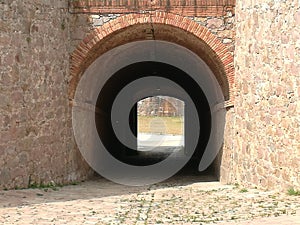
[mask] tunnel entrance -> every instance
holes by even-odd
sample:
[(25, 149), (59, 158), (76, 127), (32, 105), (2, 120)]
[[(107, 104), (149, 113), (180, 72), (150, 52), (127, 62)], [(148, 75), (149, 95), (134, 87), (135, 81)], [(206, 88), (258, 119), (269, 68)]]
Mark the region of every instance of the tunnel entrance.
[[(121, 89), (133, 81), (143, 77), (151, 76), (162, 77), (172, 80), (182, 87), (192, 97), (193, 101), (196, 106), (199, 117), (199, 122), (201, 130), (196, 150), (192, 158), (200, 161), (206, 147), (211, 130), (211, 115), (208, 102), (201, 88), (183, 71), (171, 65), (159, 62), (140, 62), (126, 66), (115, 73), (106, 83), (99, 94), (96, 106), (102, 113), (95, 113), (95, 118), (99, 137), (106, 148), (115, 158), (125, 163), (142, 166), (154, 164), (166, 158), (178, 148), (170, 146), (169, 150), (159, 145), (148, 151), (139, 151), (138, 144), (138, 138), (136, 144), (137, 150), (126, 147), (115, 134), (111, 121), (108, 119), (111, 114), (113, 103)], [(138, 137), (138, 102), (136, 102), (128, 118), (128, 123), (133, 134)], [(160, 84), (157, 84), (158, 92), (165, 93), (170, 97), (184, 102), (183, 96), (177, 96), (171, 89), (161, 90)], [(180, 154), (184, 154), (184, 149), (183, 147), (188, 140), (184, 137), (183, 145), (180, 149), (178, 155), (172, 157), (180, 157)], [(164, 138), (170, 138), (165, 135), (157, 136), (152, 136), (153, 139), (158, 138), (160, 142)], [(153, 113), (157, 115), (163, 115), (159, 108)], [(189, 124), (184, 123), (185, 126), (183, 130), (190, 130)], [(157, 132), (162, 131), (163, 127), (156, 126)], [(155, 150), (161, 153), (167, 153), (161, 155), (153, 153)], [(185, 115), (184, 110), (189, 110), (185, 106), (181, 115)], [(185, 122), (190, 119), (182, 117)], [(124, 132), (124, 139), (128, 135)], [(104, 112), (108, 117), (102, 116)], [(159, 96), (158, 100), (163, 100)], [(148, 96), (150, 99), (155, 97)], [(138, 90), (142, 92), (145, 90)]]
[[(105, 177), (112, 177), (115, 182), (128, 184), (128, 178), (133, 186), (141, 180), (145, 180), (144, 184), (150, 183), (159, 176), (167, 178), (184, 168), (202, 172), (213, 167), (219, 167), (212, 163), (222, 147), (225, 122), (224, 96), (216, 78), (205, 62), (192, 52), (184, 47), (164, 41), (137, 41), (120, 46), (107, 52), (94, 61), (84, 73), (77, 87), (74, 100), (75, 104), (73, 108), (73, 128), (77, 144), (83, 156), (95, 171)], [(138, 128), (140, 115), (139, 106), (143, 100), (155, 98), (162, 100), (168, 98), (175, 99), (184, 105), (179, 113), (183, 120), (183, 135), (182, 146), (172, 146), (168, 150), (162, 145), (156, 145), (159, 154), (155, 154), (153, 150), (143, 151), (139, 141)], [(152, 110), (150, 114), (161, 114), (159, 107), (156, 112)], [(150, 168), (157, 167), (157, 174), (153, 174)], [(162, 166), (165, 161), (169, 163), (167, 167)], [(126, 174), (120, 175), (123, 170), (126, 170)], [(169, 137), (162, 135), (168, 142)], [(175, 165), (183, 163), (181, 168)]]

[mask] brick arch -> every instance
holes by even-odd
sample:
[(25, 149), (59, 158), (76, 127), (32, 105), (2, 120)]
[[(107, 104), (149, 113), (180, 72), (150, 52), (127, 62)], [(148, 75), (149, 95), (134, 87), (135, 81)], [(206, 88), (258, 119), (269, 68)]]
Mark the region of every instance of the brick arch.
[(225, 101), (225, 106), (233, 106), (234, 96), (233, 97), (234, 78), (233, 57), (224, 44), (213, 34), (205, 27), (187, 18), (169, 13), (161, 12), (156, 12), (152, 14), (128, 14), (117, 18), (92, 31), (77, 47), (71, 55), (71, 65), (70, 72), (71, 78), (69, 90), (69, 98), (71, 101), (74, 97), (76, 87), (82, 75), (88, 66), (97, 58), (104, 53), (115, 47), (134, 41), (145, 40), (164, 40), (178, 44), (189, 49), (198, 55), (211, 69), (219, 83), (223, 92)]

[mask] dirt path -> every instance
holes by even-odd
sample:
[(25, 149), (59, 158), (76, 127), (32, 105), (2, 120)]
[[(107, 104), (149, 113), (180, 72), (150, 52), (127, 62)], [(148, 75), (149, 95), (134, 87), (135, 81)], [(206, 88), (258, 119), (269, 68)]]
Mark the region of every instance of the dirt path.
[(218, 182), (207, 182), (210, 178), (202, 178), (190, 176), (177, 176), (163, 183), (144, 187), (130, 187), (118, 185), (100, 178), (96, 180), (74, 185), (57, 188), (20, 190), (0, 191), (0, 224), (101, 224), (134, 224), (138, 225), (171, 224), (210, 224), (215, 223), (223, 225), (237, 224), (242, 225), (272, 225), (276, 224), (293, 225), (300, 225), (300, 196), (289, 196), (283, 193), (259, 191), (255, 189), (247, 190), (237, 186), (223, 185)]

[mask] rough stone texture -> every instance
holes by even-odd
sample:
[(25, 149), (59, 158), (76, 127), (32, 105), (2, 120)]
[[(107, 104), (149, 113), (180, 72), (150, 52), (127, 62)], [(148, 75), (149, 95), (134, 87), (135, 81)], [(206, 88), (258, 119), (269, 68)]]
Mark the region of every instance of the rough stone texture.
[(234, 23), (235, 25), (235, 15), (233, 15), (231, 11), (228, 11), (225, 16), (213, 17), (193, 17), (192, 19), (201, 25), (208, 28), (210, 32), (211, 32), (218, 37), (218, 38), (222, 43), (226, 45), (229, 51), (234, 52), (235, 34)]
[[(119, 14), (68, 14), (68, 0), (47, 1), (43, 0), (0, 0), (0, 128), (0, 188), (26, 187), (36, 183), (65, 183), (86, 178), (92, 172), (81, 158), (72, 135), (71, 110), (68, 97), (69, 67), (69, 55), (89, 33), (120, 16)], [(187, 17), (208, 28), (232, 53), (235, 51), (236, 88), (235, 107), (228, 109), (221, 169), (221, 181), (228, 183), (240, 183), (267, 188), (285, 189), (290, 186), (300, 187), (300, 142), (300, 100), (300, 81), (299, 77), (300, 63), (300, 2), (296, 0), (275, 1), (271, 0), (241, 1), (237, 1), (236, 18), (230, 9), (226, 15), (194, 17)]]
[(87, 165), (83, 162), (72, 137), (71, 112), (67, 96), (69, 65), (69, 46), (68, 5), (67, 1), (50, 1), (38, 0), (34, 1), (23, 0), (0, 1), (0, 99), (0, 188), (26, 187), (35, 184), (54, 182), (59, 183), (65, 183), (83, 179), (89, 174)]
[[(71, 15), (70, 21), (71, 20), (70, 26), (71, 30), (71, 51), (73, 51), (84, 38), (90, 32), (94, 29), (103, 25), (113, 20), (122, 15), (123, 14), (103, 14), (105, 15), (99, 14), (78, 14)], [(230, 10), (223, 16), (213, 17), (209, 16), (203, 17), (187, 17), (190, 19), (209, 29), (210, 32), (217, 36), (219, 40), (226, 45), (231, 52), (235, 51), (234, 50), (234, 38), (235, 34), (234, 25), (234, 16)]]
[(229, 182), (240, 181), (248, 185), (254, 185), (264, 188), (274, 188), (285, 189), (290, 186), (300, 187), (300, 98), (300, 28), (299, 24), (300, 16), (300, 2), (296, 0), (276, 1), (255, 0), (257, 1), (237, 1), (236, 12), (236, 37), (235, 52), (236, 90), (235, 105), (232, 123), (227, 125), (226, 142), (226, 148), (223, 155), (223, 180)]
[(74, 14), (69, 17), (70, 35), (70, 53), (72, 53), (76, 47), (92, 29), (93, 21), (92, 17), (86, 14)]

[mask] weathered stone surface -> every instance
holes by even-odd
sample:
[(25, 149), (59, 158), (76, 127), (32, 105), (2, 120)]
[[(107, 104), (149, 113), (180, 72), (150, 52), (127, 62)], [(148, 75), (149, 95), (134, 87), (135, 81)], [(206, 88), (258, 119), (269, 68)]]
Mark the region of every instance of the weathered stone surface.
[[(68, 8), (68, 2), (64, 0), (54, 1), (45, 1), (41, 0), (31, 1), (12, 0), (0, 3), (0, 85), (0, 153), (0, 162), (4, 162), (0, 168), (0, 188), (26, 187), (33, 183), (48, 183), (53, 180), (57, 183), (65, 183), (83, 179), (88, 175), (88, 168), (79, 155), (72, 137), (71, 126), (67, 122), (71, 120), (71, 113), (67, 97), (68, 84), (66, 79), (69, 69), (69, 27), (67, 23), (69, 19)], [(72, 155), (71, 159), (64, 156)], [(70, 174), (77, 174), (71, 178)]]
[[(300, 128), (299, 106), (300, 98), (299, 91), (300, 81), (299, 70), (300, 62), (299, 39), (300, 28), (299, 23), (300, 2), (295, 0), (279, 1), (259, 1), (237, 1), (236, 12), (236, 39), (235, 46), (236, 92), (234, 113), (230, 119), (232, 124), (227, 124), (225, 139), (225, 145), (223, 163), (224, 174), (223, 181), (231, 183), (241, 181), (249, 186), (254, 185), (264, 188), (271, 188), (286, 189), (291, 186), (300, 187), (300, 144), (299, 140)], [(231, 155), (238, 155), (237, 159), (231, 159)], [(248, 151), (243, 150), (243, 145), (247, 146)]]
[[(26, 1), (16, 0), (9, 0), (0, 2), (0, 137), (0, 188), (26, 187), (34, 183), (65, 183), (86, 178), (91, 172), (81, 157), (73, 138), (71, 120), (71, 110), (68, 99), (69, 73), (69, 55), (87, 35), (96, 28), (115, 20), (120, 14), (68, 14), (68, 0), (49, 1), (45, 0)], [(230, 9), (225, 15), (196, 17), (189, 15), (189, 19), (194, 21), (209, 29), (231, 52), (235, 51), (235, 89), (235, 107), (228, 110), (221, 169), (221, 181), (229, 183), (236, 182), (268, 188), (285, 189), (290, 186), (300, 187), (300, 142), (300, 123), (299, 119), (300, 109), (300, 73), (300, 4), (298, 0), (275, 1), (258, 1), (237, 1), (236, 17)]]
[(207, 22), (207, 27), (213, 29), (221, 29), (222, 26), (223, 28), (224, 24), (224, 20), (223, 20), (219, 18), (211, 18), (213, 19), (208, 19)]
[[(71, 48), (71, 52), (75, 50), (78, 45), (84, 38), (87, 34), (96, 28), (101, 26), (123, 15), (121, 14), (104, 14), (106, 15), (98, 14), (93, 14), (89, 15), (85, 14), (75, 14), (70, 17)], [(234, 42), (235, 32), (233, 28), (234, 18), (235, 17), (229, 10), (225, 15), (221, 15), (217, 17), (213, 18), (211, 16), (201, 17), (187, 17), (190, 19), (209, 29), (209, 31), (216, 35), (221, 41), (227, 45), (229, 50), (233, 52), (234, 48)]]

